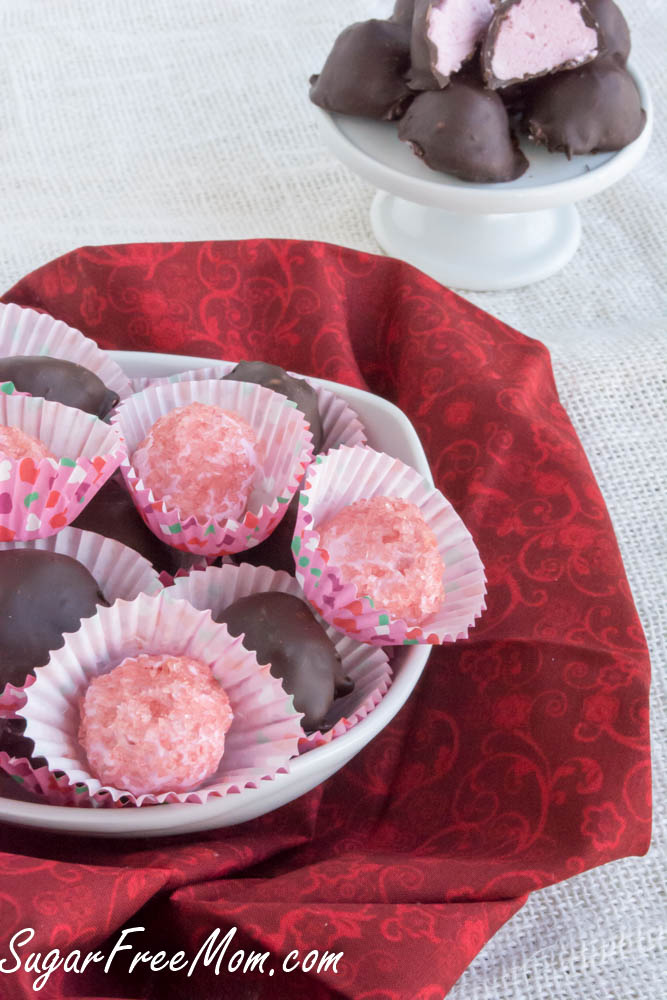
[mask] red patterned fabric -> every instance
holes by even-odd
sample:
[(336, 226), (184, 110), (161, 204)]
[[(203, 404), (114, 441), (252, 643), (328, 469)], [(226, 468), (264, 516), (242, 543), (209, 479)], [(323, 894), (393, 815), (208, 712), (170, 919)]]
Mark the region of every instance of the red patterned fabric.
[[(233, 947), (272, 951), (277, 960), (293, 949), (345, 952), (337, 972), (244, 975), (199, 968), (191, 979), (172, 972), (128, 974), (121, 955), (107, 975), (52, 976), (56, 995), (151, 997), (265, 997), (439, 1000), (493, 933), (521, 906), (529, 892), (610, 860), (646, 852), (651, 830), (647, 651), (606, 508), (574, 430), (559, 402), (546, 349), (399, 262), (318, 243), (255, 240), (244, 242), (121, 246), (78, 250), (32, 273), (6, 294), (3, 300), (43, 309), (92, 336), (102, 347), (182, 353), (225, 359), (260, 358), (297, 371), (364, 387), (393, 401), (410, 417), (423, 441), (437, 484), (450, 499), (477, 541), (489, 578), (488, 610), (467, 641), (435, 649), (415, 693), (393, 722), (345, 768), (316, 790), (267, 817), (230, 829), (155, 842), (102, 842), (0, 828), (0, 922), (3, 954), (11, 931), (30, 925), (38, 929), (31, 950), (110, 948), (122, 926), (145, 926), (137, 947), (194, 955), (212, 929), (238, 927)], [(0, 976), (1, 996), (28, 996), (31, 977)]]

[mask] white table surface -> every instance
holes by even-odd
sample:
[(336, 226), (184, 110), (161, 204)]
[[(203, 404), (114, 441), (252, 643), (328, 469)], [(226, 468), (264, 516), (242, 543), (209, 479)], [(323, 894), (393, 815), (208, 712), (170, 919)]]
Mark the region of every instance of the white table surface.
[[(307, 97), (307, 76), (318, 71), (337, 33), (348, 23), (383, 12), (391, 0), (138, 0), (0, 0), (0, 290), (51, 258), (81, 245), (146, 240), (186, 240), (266, 236), (320, 239), (377, 252), (367, 216), (373, 191), (327, 154)], [(581, 206), (585, 236), (579, 253), (560, 275), (521, 291), (469, 294), (472, 301), (549, 346), (562, 399), (580, 435), (611, 512), (653, 658), (654, 844), (648, 858), (625, 860), (538, 893), (484, 949), (449, 995), (457, 1000), (658, 1000), (667, 994), (666, 820), (667, 736), (665, 719), (667, 534), (665, 515), (667, 452), (667, 225), (667, 141), (659, 125), (644, 163), (616, 187)], [(665, 0), (626, 0), (625, 12), (633, 31), (633, 59), (649, 80), (659, 116), (667, 90)]]

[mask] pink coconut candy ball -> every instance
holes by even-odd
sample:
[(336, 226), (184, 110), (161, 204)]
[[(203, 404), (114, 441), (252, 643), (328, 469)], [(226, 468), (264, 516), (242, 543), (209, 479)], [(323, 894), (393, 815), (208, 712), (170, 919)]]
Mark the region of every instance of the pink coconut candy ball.
[(213, 405), (195, 402), (185, 406), (176, 408), (158, 419), (132, 456), (132, 464), (145, 486), (151, 489), (156, 499), (178, 509), (182, 517), (194, 516), (202, 518), (214, 517), (240, 519), (245, 512), (256, 474), (260, 466), (260, 448), (254, 429), (237, 414)]
[(195, 788), (216, 772), (224, 751), (225, 735), (232, 722), (232, 712), (227, 695), (206, 665), (192, 658), (181, 656), (143, 654), (127, 658), (109, 673), (93, 678), (81, 702), (79, 740), (86, 754), (91, 772), (103, 784), (138, 795), (171, 791), (185, 791)]
[(340, 570), (342, 582), (356, 584), (358, 597), (369, 596), (377, 609), (384, 609), (394, 618), (404, 619), (408, 624), (420, 624), (438, 609), (445, 599), (442, 580), (444, 564), (438, 550), (436, 537), (415, 504), (397, 498), (378, 496), (357, 501), (339, 511), (334, 517), (317, 527), (320, 537), (319, 546), (329, 553), (329, 565)]
[(47, 458), (57, 461), (42, 441), (26, 433), (18, 427), (0, 425), (0, 457), (4, 456), (17, 461), (27, 458), (32, 459), (35, 464)]

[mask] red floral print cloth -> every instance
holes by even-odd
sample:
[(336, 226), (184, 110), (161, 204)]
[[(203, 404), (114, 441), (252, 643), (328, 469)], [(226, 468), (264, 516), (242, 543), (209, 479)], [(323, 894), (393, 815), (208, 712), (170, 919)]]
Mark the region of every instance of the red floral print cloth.
[[(0, 826), (0, 921), (3, 957), (12, 932), (28, 925), (37, 929), (28, 951), (111, 949), (123, 926), (143, 926), (135, 947), (194, 956), (212, 930), (237, 928), (232, 948), (273, 952), (275, 976), (232, 973), (199, 964), (193, 974), (128, 970), (121, 954), (106, 975), (96, 966), (86, 975), (54, 973), (41, 995), (196, 998), (228, 997), (381, 1000), (439, 1000), (496, 930), (523, 904), (528, 893), (603, 863), (648, 850), (651, 820), (647, 650), (607, 511), (574, 429), (559, 402), (547, 350), (401, 262), (320, 243), (253, 240), (86, 248), (66, 255), (21, 280), (2, 300), (44, 310), (93, 337), (103, 348), (161, 351), (228, 359), (255, 358), (366, 389), (390, 399), (408, 415), (422, 439), (437, 483), (472, 531), (488, 573), (488, 609), (467, 641), (435, 648), (417, 689), (394, 721), (339, 773), (293, 804), (242, 826), (169, 840), (98, 842)], [(279, 964), (292, 949), (344, 952), (337, 970), (282, 973)], [(0, 976), (2, 996), (32, 996), (31, 975)]]

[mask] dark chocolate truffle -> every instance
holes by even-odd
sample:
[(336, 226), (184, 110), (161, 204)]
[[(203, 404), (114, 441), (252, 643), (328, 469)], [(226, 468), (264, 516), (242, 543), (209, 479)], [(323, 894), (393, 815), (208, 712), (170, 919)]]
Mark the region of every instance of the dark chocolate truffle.
[(286, 371), (278, 366), (259, 361), (242, 361), (223, 379), (245, 382), (260, 385), (283, 395), (293, 402), (304, 415), (309, 425), (313, 440), (313, 450), (318, 453), (323, 441), (323, 435), (316, 391), (304, 380), (288, 375)]
[(354, 687), (353, 682), (343, 675), (341, 662), (333, 644), (306, 604), (297, 597), (277, 592), (264, 592), (240, 599), (216, 616), (215, 620), (226, 624), (231, 634), (237, 636), (244, 633), (243, 643), (247, 648), (256, 651), (259, 664), (271, 664), (271, 675), (282, 680), (285, 690), (294, 696), (295, 708), (304, 713), (303, 726), (308, 733), (321, 728), (335, 698), (348, 694)]
[(597, 23), (583, 0), (505, 0), (497, 8), (484, 37), (481, 56), (483, 76), (488, 87), (494, 89), (582, 65), (594, 59), (599, 54), (599, 41)]
[(524, 119), (524, 124), (532, 138), (551, 152), (564, 152), (567, 156), (619, 150), (637, 138), (643, 129), (646, 118), (635, 83), (626, 70), (610, 60), (595, 63), (541, 81), (530, 94)]
[(524, 173), (528, 164), (510, 130), (508, 115), (501, 99), (496, 93), (485, 89), (469, 78), (454, 78), (443, 91), (426, 91), (417, 96), (399, 126), (399, 138), (411, 144), (414, 151), (432, 169), (452, 174), (464, 180), (478, 182), (498, 182), (514, 180)]
[(408, 27), (412, 26), (415, 4), (415, 0), (396, 0), (390, 20)]
[(76, 560), (66, 555), (35, 549), (7, 549), (0, 551), (0, 691), (9, 683), (21, 686), (34, 668), (48, 663), (49, 652), (62, 647), (64, 633), (78, 630), (81, 620), (95, 615), (98, 604), (108, 606), (98, 584), (88, 570)]
[(600, 50), (597, 59), (612, 59), (620, 65), (625, 67), (631, 48), (631, 43), (629, 27), (622, 12), (613, 0), (586, 0), (586, 5), (597, 22), (599, 31)]
[(73, 523), (73, 527), (93, 532), (108, 538), (114, 539), (133, 549), (140, 555), (149, 560), (158, 572), (166, 571), (173, 576), (183, 564), (182, 559), (178, 551), (160, 540), (146, 525), (138, 512), (119, 472), (116, 472), (85, 507)]
[(373, 19), (348, 26), (337, 38), (320, 74), (311, 78), (310, 100), (327, 111), (385, 120), (394, 120), (400, 118), (413, 95), (404, 80), (410, 65), (409, 41), (410, 33), (408, 26), (391, 21)]
[(104, 420), (119, 401), (118, 394), (107, 388), (97, 375), (80, 365), (58, 358), (38, 356), (15, 356), (0, 359), (0, 383), (12, 382), (16, 390), (82, 410)]
[(237, 565), (248, 563), (254, 566), (266, 566), (276, 571), (281, 570), (295, 576), (295, 566), (291, 546), (295, 530), (299, 504), (298, 492), (292, 499), (285, 514), (279, 524), (269, 536), (257, 546), (238, 553), (232, 557)]
[(449, 0), (415, 0), (411, 36), (411, 69), (407, 79), (411, 89), (418, 91), (439, 89), (446, 86), (451, 76), (458, 71), (474, 54), (486, 30), (495, 10), (495, 0), (469, 0), (465, 8)]

